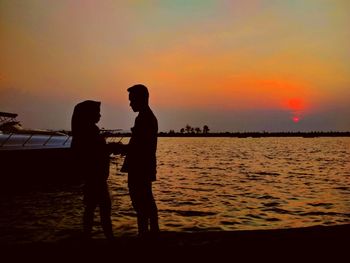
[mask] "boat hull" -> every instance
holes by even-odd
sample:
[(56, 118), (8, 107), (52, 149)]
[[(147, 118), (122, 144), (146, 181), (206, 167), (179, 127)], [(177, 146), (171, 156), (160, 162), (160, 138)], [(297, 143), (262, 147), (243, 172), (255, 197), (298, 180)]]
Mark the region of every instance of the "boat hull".
[(79, 184), (82, 180), (81, 176), (75, 167), (72, 151), (69, 147), (63, 148), (39, 148), (2, 150), (0, 152), (0, 159), (1, 175), (2, 179), (1, 188), (5, 189), (22, 188), (35, 185), (60, 184)]

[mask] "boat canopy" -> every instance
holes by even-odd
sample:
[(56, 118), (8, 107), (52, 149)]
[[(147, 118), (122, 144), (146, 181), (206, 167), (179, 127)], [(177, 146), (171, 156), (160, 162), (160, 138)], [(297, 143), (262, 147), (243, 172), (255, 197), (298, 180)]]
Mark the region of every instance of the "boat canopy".
[(19, 115), (18, 114), (5, 112), (0, 112), (0, 117), (15, 118)]
[(5, 122), (15, 121), (15, 119), (18, 115), (19, 114), (4, 112), (0, 112), (0, 124), (7, 123)]

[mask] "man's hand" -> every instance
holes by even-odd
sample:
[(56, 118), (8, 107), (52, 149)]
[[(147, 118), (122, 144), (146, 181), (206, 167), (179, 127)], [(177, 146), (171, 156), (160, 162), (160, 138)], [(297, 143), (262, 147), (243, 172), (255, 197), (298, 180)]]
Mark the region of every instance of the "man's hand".
[(126, 150), (127, 146), (120, 142), (110, 142), (112, 143), (108, 143), (107, 145), (110, 153), (117, 154), (125, 155), (126, 154)]

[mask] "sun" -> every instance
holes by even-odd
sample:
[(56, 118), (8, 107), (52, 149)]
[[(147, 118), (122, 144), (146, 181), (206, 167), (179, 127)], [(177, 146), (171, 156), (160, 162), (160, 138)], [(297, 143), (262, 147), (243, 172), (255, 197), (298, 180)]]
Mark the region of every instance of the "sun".
[(298, 123), (300, 120), (300, 118), (296, 116), (295, 115), (292, 119), (294, 123)]

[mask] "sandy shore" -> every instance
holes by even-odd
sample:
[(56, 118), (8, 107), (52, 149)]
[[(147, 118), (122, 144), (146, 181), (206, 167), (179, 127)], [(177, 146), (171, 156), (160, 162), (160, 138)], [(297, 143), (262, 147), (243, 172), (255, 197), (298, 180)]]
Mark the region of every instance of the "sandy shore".
[(250, 262), (250, 260), (259, 260), (255, 262), (285, 262), (291, 260), (295, 262), (316, 262), (313, 260), (319, 259), (331, 262), (340, 262), (348, 257), (350, 240), (350, 225), (341, 225), (337, 226), (319, 226), (302, 228), (270, 230), (201, 232), (161, 232), (158, 238), (140, 239), (134, 236), (119, 236), (113, 241), (108, 241), (102, 238), (97, 238), (88, 242), (83, 240), (78, 233), (69, 237), (53, 242), (37, 242), (22, 244), (1, 244), (1, 253), (11, 255), (12, 259), (26, 258), (54, 260), (60, 258), (79, 259), (110, 258), (117, 262), (119, 258), (133, 259), (140, 258), (144, 260), (149, 259), (166, 262), (177, 260), (198, 262), (204, 260), (219, 260), (230, 259), (225, 262)]

